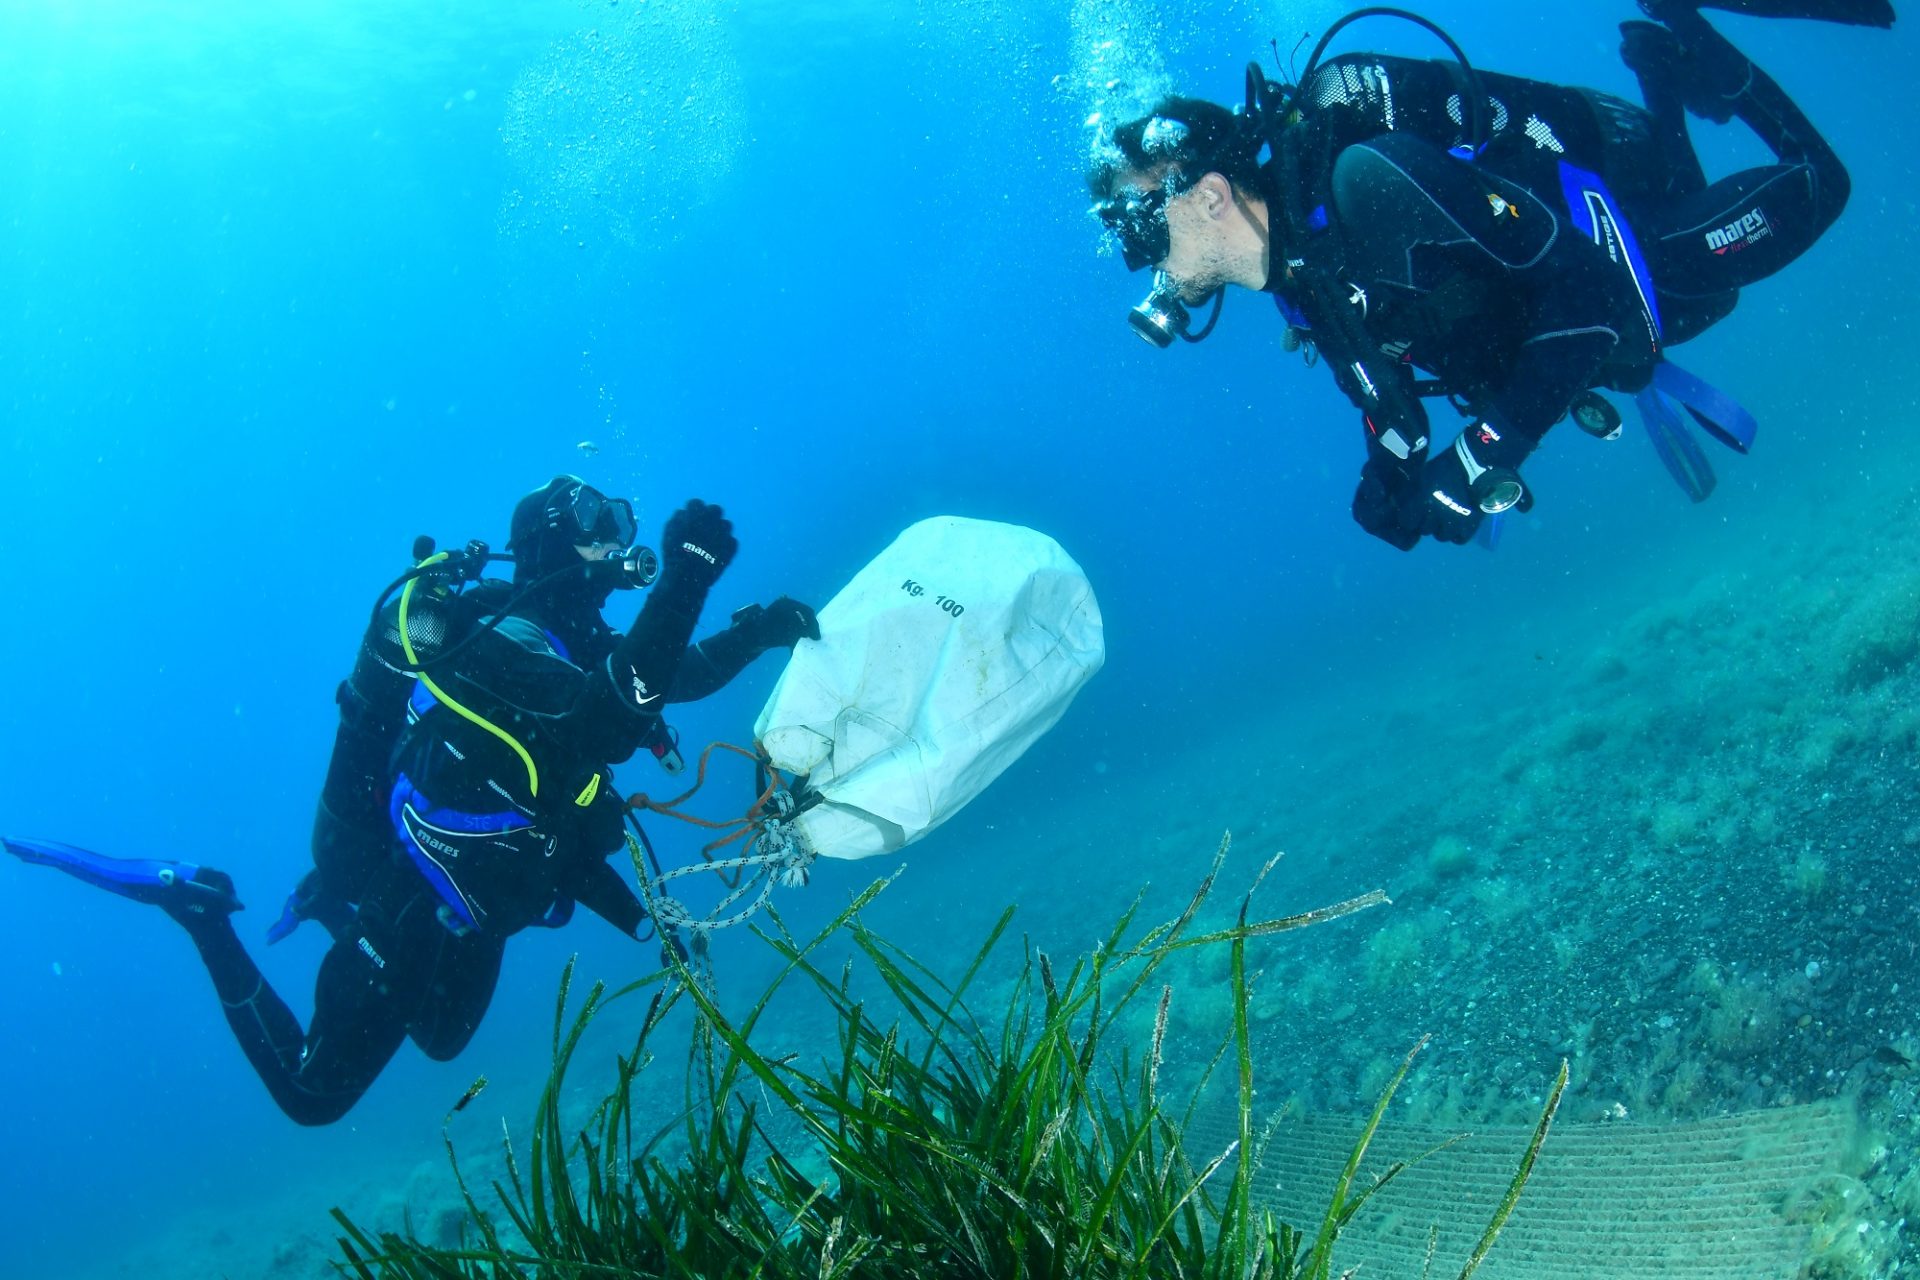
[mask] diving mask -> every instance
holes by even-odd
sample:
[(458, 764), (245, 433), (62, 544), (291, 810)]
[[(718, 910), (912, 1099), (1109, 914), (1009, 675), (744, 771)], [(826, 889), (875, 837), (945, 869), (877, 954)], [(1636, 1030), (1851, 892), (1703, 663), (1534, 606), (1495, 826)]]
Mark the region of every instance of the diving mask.
[(624, 498), (608, 498), (583, 482), (558, 491), (549, 503), (546, 513), (548, 527), (566, 531), (575, 546), (610, 544), (624, 549), (632, 546), (636, 540), (637, 526), (632, 504)]
[(1096, 204), (1093, 211), (1118, 243), (1123, 261), (1129, 271), (1136, 271), (1163, 261), (1171, 251), (1170, 232), (1165, 211), (1171, 193), (1163, 186), (1143, 190), (1127, 185), (1117, 194)]

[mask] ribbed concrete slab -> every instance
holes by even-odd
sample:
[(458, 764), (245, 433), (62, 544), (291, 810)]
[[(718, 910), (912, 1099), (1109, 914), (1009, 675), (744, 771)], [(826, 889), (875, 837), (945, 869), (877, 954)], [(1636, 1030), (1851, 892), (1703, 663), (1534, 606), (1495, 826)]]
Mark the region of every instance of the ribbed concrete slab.
[[(1793, 1190), (1840, 1166), (1854, 1127), (1849, 1109), (1811, 1104), (1666, 1126), (1623, 1123), (1554, 1126), (1523, 1198), (1478, 1275), (1491, 1280), (1788, 1280), (1801, 1275), (1809, 1227), (1787, 1221), (1781, 1211)], [(1337, 1246), (1335, 1274), (1358, 1266), (1360, 1276), (1420, 1277), (1425, 1267), (1431, 1227), (1440, 1228), (1432, 1275), (1457, 1276), (1510, 1182), (1531, 1134), (1530, 1128), (1485, 1128), (1408, 1168), (1361, 1211)], [(1312, 1232), (1364, 1123), (1355, 1117), (1287, 1121), (1272, 1136), (1256, 1180), (1257, 1196), (1282, 1219)], [(1394, 1162), (1434, 1150), (1461, 1131), (1387, 1123), (1376, 1136), (1356, 1184), (1363, 1187)], [(1190, 1129), (1190, 1153), (1215, 1152), (1232, 1140), (1232, 1121), (1216, 1111)]]

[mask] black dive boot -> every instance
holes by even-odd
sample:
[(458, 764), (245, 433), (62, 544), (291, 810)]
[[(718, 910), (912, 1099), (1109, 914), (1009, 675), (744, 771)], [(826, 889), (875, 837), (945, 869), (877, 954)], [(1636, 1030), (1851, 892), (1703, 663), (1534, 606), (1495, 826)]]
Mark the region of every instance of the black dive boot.
[(192, 932), (212, 921), (224, 921), (236, 911), (244, 909), (236, 894), (232, 878), (222, 871), (206, 867), (192, 867), (189, 875), (168, 885), (154, 900), (169, 916)]

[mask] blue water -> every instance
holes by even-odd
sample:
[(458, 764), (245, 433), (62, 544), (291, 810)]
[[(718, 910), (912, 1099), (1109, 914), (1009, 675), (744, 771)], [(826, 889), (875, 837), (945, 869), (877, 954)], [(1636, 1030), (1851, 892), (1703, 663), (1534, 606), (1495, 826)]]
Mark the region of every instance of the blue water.
[[(1687, 352), (1686, 363), (1742, 396), (1764, 423), (1751, 459), (1715, 453), (1723, 484), (1709, 505), (1689, 508), (1638, 437), (1606, 447), (1560, 431), (1528, 469), (1542, 502), (1495, 553), (1428, 546), (1404, 557), (1365, 537), (1346, 516), (1361, 449), (1352, 414), (1325, 375), (1282, 353), (1264, 300), (1239, 295), (1205, 347), (1151, 352), (1121, 322), (1143, 284), (1100, 253), (1079, 177), (1087, 115), (1161, 82), (1231, 101), (1244, 62), (1339, 13), (1332, 3), (815, 5), (757, 3), (231, 4), (8, 4), (0, 14), (0, 558), (8, 603), (0, 636), (0, 829), (231, 870), (254, 942), (300, 870), (343, 677), (372, 601), (419, 533), (502, 542), (512, 501), (560, 470), (633, 497), (648, 528), (693, 495), (725, 504), (743, 543), (711, 612), (785, 592), (822, 602), (903, 526), (945, 512), (1022, 522), (1054, 534), (1087, 569), (1106, 615), (1109, 662), (1052, 736), (962, 818), (917, 849), (887, 918), (969, 938), (1017, 884), (1035, 929), (1067, 932), (1083, 888), (1195, 877), (1258, 764), (1296, 781), (1333, 753), (1356, 819), (1379, 788), (1475, 786), (1476, 762), (1395, 736), (1396, 712), (1452, 710), (1465, 726), (1565, 710), (1549, 657), (1572, 661), (1634, 609), (1685, 599), (1705, 574), (1822, 568), (1809, 547), (1912, 502), (1920, 399), (1913, 19), (1895, 34), (1727, 18), (1726, 29), (1797, 96), (1853, 169), (1853, 205), (1828, 238)], [(312, 1133), (281, 1118), (236, 1052), (187, 943), (162, 916), (11, 861), (0, 867), (1, 1096), (0, 1276), (110, 1274), (184, 1218), (215, 1208), (235, 1237), (304, 1205), (317, 1239), (335, 1197), (437, 1167), (440, 1116), (483, 1070), (517, 1120), (538, 1076), (558, 965), (575, 949), (593, 975), (630, 976), (650, 960), (596, 921), (516, 942), (490, 1019), (462, 1060), (432, 1065), (407, 1049), (344, 1123)], [(1490, 6), (1429, 4), (1482, 66), (1634, 92), (1612, 49), (1628, 5)], [(743, 737), (777, 670), (773, 658), (678, 720), (688, 742)], [(304, 1016), (321, 943), (312, 929), (266, 955), (268, 973)], [(1104, 811), (1134, 846), (1023, 845), (1021, 832)], [(814, 920), (877, 869), (830, 867), (790, 908)], [(1347, 849), (1312, 888), (1359, 892), (1395, 871)], [(1712, 173), (1759, 158), (1750, 138), (1700, 130)], [(1355, 43), (1425, 53), (1419, 36), (1386, 22), (1361, 28)], [(1268, 843), (1288, 841), (1285, 812), (1264, 812)], [(665, 791), (647, 765), (622, 782)]]

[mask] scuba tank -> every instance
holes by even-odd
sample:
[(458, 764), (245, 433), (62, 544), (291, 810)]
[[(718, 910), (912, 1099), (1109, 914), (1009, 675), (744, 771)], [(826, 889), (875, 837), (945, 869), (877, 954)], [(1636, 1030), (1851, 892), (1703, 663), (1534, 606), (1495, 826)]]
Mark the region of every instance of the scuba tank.
[[(271, 944), (290, 934), (303, 919), (319, 919), (336, 938), (351, 923), (354, 905), (395, 850), (389, 810), (393, 753), (408, 720), (417, 681), (505, 619), (518, 602), (563, 572), (589, 571), (589, 562), (559, 570), (518, 591), (510, 581), (482, 576), (490, 564), (512, 562), (511, 556), (492, 553), (485, 542), (474, 539), (458, 550), (436, 553), (431, 537), (422, 536), (413, 543), (414, 565), (380, 592), (350, 672), (335, 691), (340, 717), (310, 841), (314, 868), (301, 879), (268, 936)], [(636, 544), (621, 559), (602, 562), (623, 588), (649, 586), (659, 569), (653, 551)], [(670, 773), (683, 766), (672, 731), (661, 721), (646, 746)]]
[(387, 813), (391, 754), (407, 719), (407, 706), (420, 672), (448, 656), (474, 634), (480, 619), (503, 608), (515, 594), (509, 581), (481, 577), (488, 563), (506, 558), (492, 555), (484, 542), (472, 541), (459, 551), (436, 555), (430, 537), (415, 540), (415, 565), (381, 592), (351, 670), (335, 691), (340, 718), (311, 838), (315, 870), (302, 884), (344, 902), (357, 901), (369, 878), (390, 855), (391, 831)]

